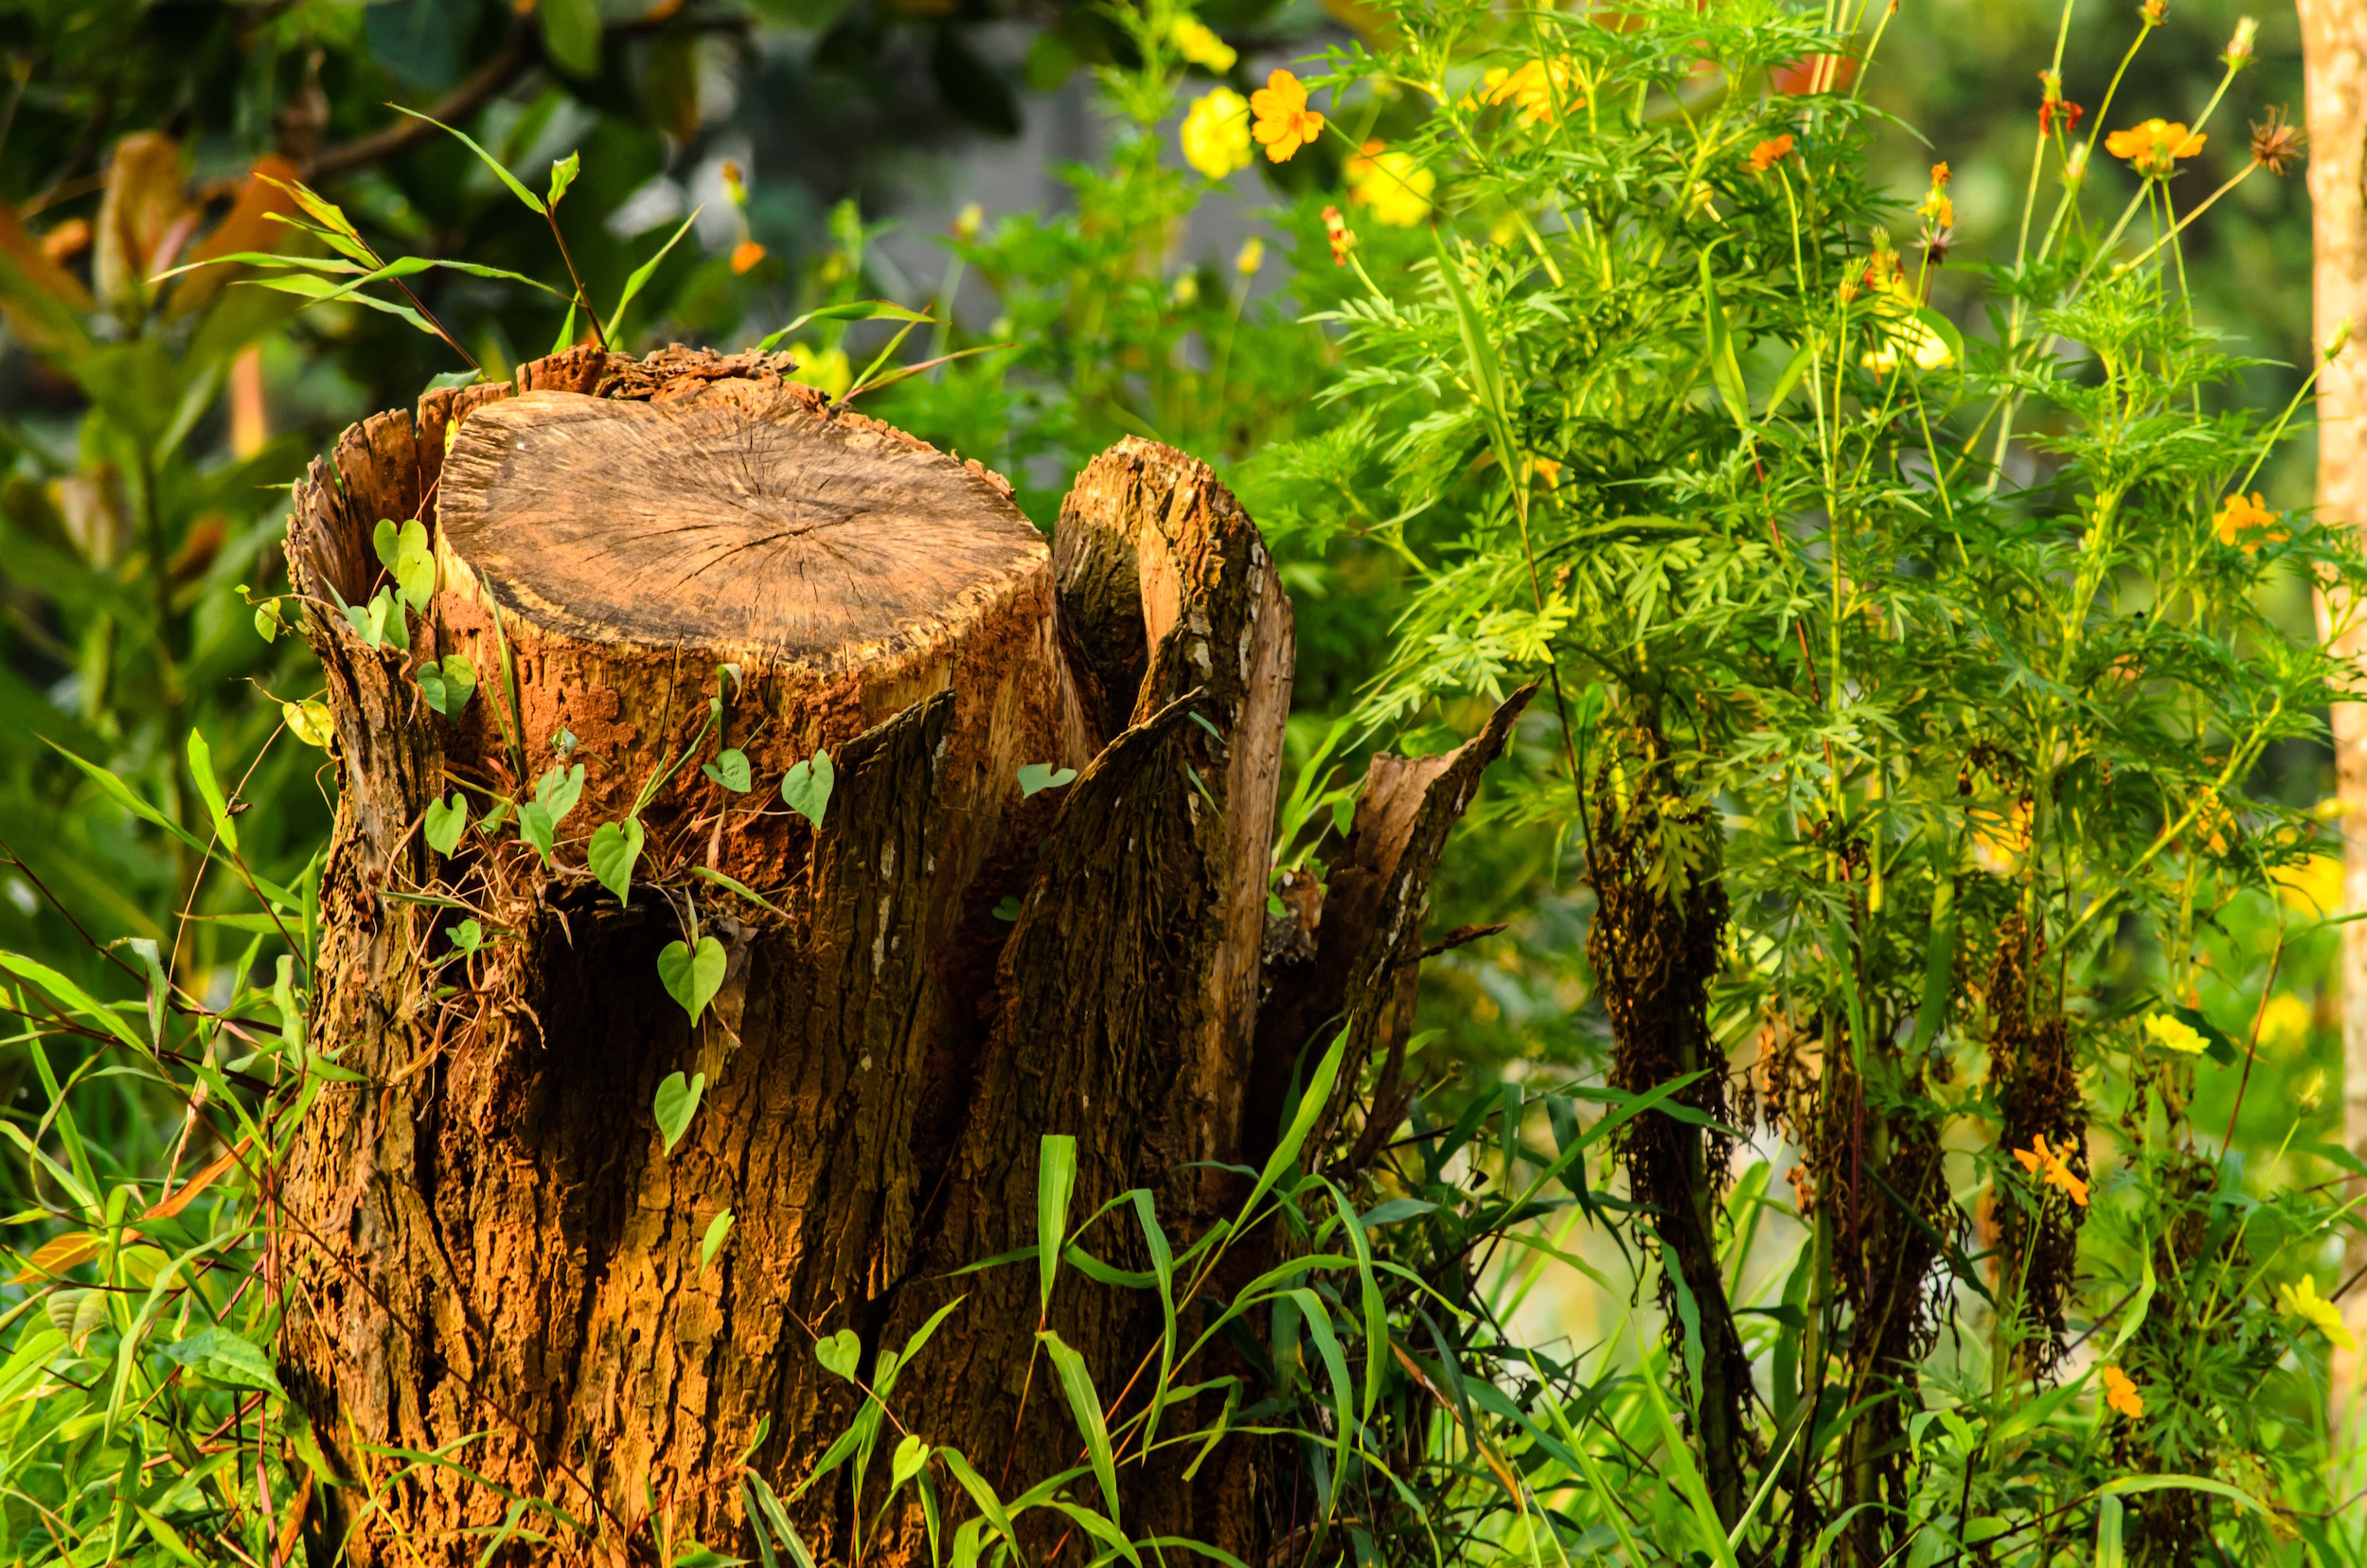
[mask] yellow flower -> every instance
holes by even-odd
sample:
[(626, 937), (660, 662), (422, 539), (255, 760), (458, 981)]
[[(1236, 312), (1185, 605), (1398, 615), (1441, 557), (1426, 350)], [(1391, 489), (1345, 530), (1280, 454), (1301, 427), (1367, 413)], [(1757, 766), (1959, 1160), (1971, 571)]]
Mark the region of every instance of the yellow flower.
[(2259, 1026), (2259, 1039), (2273, 1051), (2282, 1051), (2289, 1047), (2297, 1048), (2306, 1042), (2314, 1019), (2313, 1008), (2307, 1001), (2290, 991), (2283, 991), (2272, 997), (2262, 1010)]
[(2143, 1417), (2145, 1405), (2135, 1384), (2121, 1368), (2113, 1365), (2101, 1367), (2101, 1377), (2105, 1387), (2107, 1403), (2112, 1410), (2133, 1420)]
[(2068, 1160), (2073, 1150), (2069, 1146), (2051, 1149), (2043, 1134), (2037, 1134), (2031, 1149), (2017, 1149), (2010, 1151), (2028, 1173), (2038, 1174), (2043, 1167), (2043, 1185), (2061, 1187), (2076, 1206), (2086, 1207), (2089, 1201), (2089, 1185), (2069, 1170)]
[(2157, 117), (2109, 134), (2104, 142), (2109, 154), (2128, 161), (2140, 174), (2165, 176), (2175, 170), (2176, 161), (2197, 155), (2205, 145), (2206, 135), (2190, 132), (2183, 122), (2169, 122)]
[(2157, 1047), (2185, 1055), (2199, 1055), (2207, 1049), (2208, 1042), (2198, 1030), (2173, 1015), (2165, 1013), (2154, 1013), (2146, 1019), (2144, 1025), (2145, 1033)]
[(1253, 236), (1243, 241), (1238, 251), (1235, 262), (1236, 270), (1244, 277), (1254, 276), (1261, 270), (1265, 254), (1265, 247), (1260, 238)]
[(1915, 312), (1918, 306), (1912, 287), (1902, 276), (1893, 273), (1883, 289), (1888, 300), (1876, 306), (1878, 346), (1861, 356), (1861, 364), (1879, 379), (1907, 359), (1923, 370), (1940, 369), (1953, 363), (1953, 353), (1944, 339)]
[(1491, 68), (1484, 76), (1482, 97), (1486, 104), (1499, 105), (1510, 102), (1517, 105), (1519, 121), (1525, 126), (1552, 120), (1574, 104), (1571, 63), (1568, 57), (1557, 57), (1550, 62), (1533, 60), (1514, 69)]
[(1175, 22), (1169, 31), (1169, 38), (1184, 61), (1201, 65), (1215, 73), (1220, 74), (1230, 70), (1237, 60), (1237, 53), (1212, 29), (1194, 18), (1186, 17)]
[(2344, 864), (2339, 855), (2316, 855), (2302, 864), (2283, 866), (2272, 873), (2287, 907), (2322, 917), (2340, 913), (2343, 900)]
[(1279, 68), (1270, 74), (1267, 86), (1253, 93), (1249, 103), (1255, 117), (1253, 134), (1273, 163), (1285, 162), (1319, 136), (1325, 124), (1324, 116), (1308, 108), (1307, 88), (1292, 73)]
[(834, 400), (843, 395), (851, 384), (853, 372), (845, 351), (839, 347), (819, 351), (805, 344), (794, 344), (790, 350), (797, 365), (789, 380), (817, 388)]
[(2278, 1295), (2286, 1309), (2320, 1330), (2331, 1344), (2346, 1351), (2357, 1351), (2357, 1340), (2344, 1322), (2339, 1307), (2318, 1295), (2314, 1278), (2305, 1275), (2298, 1285), (2278, 1286)]
[(2283, 536), (2275, 526), (2278, 514), (2267, 507), (2264, 495), (2256, 492), (2248, 498), (2239, 493), (2231, 496), (2213, 518), (2217, 536), (2223, 544), (2242, 543), (2247, 554), (2255, 553), (2262, 539), (2274, 540)]
[(1248, 104), (1239, 94), (1219, 86), (1193, 102), (1182, 124), (1180, 137), (1185, 162), (1209, 179), (1221, 179), (1251, 163)]
[(1428, 198), (1437, 183), (1432, 171), (1418, 168), (1408, 152), (1383, 151), (1383, 143), (1376, 140), (1366, 142), (1358, 155), (1349, 159), (1344, 169), (1351, 203), (1369, 207), (1375, 220), (1388, 226), (1411, 227), (1426, 219), (1432, 207)]

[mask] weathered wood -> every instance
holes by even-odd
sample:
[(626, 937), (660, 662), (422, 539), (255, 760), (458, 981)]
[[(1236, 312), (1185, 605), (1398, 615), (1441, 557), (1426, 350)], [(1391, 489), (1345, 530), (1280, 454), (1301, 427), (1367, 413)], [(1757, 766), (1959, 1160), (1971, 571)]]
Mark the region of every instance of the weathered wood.
[[(470, 1468), (567, 1509), (617, 1553), (656, 1495), (685, 1534), (737, 1538), (734, 1458), (771, 1422), (758, 1468), (789, 1484), (855, 1412), (855, 1392), (816, 1364), (812, 1336), (852, 1326), (875, 1345), (953, 1149), (963, 1077), (998, 1008), (988, 978), (1007, 927), (991, 916), (1059, 803), (1021, 798), (1020, 763), (1084, 764), (1082, 722), (1058, 641), (1048, 547), (988, 474), (781, 382), (774, 364), (672, 354), (650, 365), (592, 365), (581, 352), (519, 379), (610, 390), (439, 394), (420, 413), (368, 420), (299, 491), (289, 553), (300, 592), (359, 604), (382, 578), (368, 537), (378, 517), (431, 517), (441, 584), (407, 654), (365, 648), (328, 604), (312, 619), (339, 725), (345, 804), (325, 886), (330, 924), (314, 1027), (372, 1080), (323, 1096), (290, 1173), (291, 1206), (313, 1243), (296, 1262), (292, 1369), (326, 1443), (358, 1471), (349, 1438), (428, 1449), (480, 1430)], [(562, 760), (587, 775), (550, 867), (512, 841), (437, 862), (417, 831), (422, 809), (458, 783), (515, 798)], [(453, 1471), (421, 1477), (384, 1523), (455, 1556), (500, 1503)], [(723, 992), (696, 1030), (660, 986), (654, 960), (693, 909), (729, 953)], [(589, 880), (581, 841), (674, 769), (641, 812), (649, 843), (629, 908)], [(468, 899), (496, 938), (457, 999), (430, 995), (456, 916), (382, 896), (431, 888)], [(726, 735), (753, 762), (758, 791), (735, 797), (688, 765), (723, 663), (739, 666)], [(429, 714), (408, 669), (459, 650), (485, 678), (457, 724)], [(835, 756), (839, 779), (818, 832), (767, 792), (819, 745)], [(703, 1072), (705, 1105), (669, 1154), (650, 1110), (661, 1077)], [(732, 1246), (702, 1271), (700, 1238), (722, 1208), (739, 1217)], [(690, 881), (707, 866), (766, 892), (771, 911)], [(803, 1515), (828, 1541), (841, 1500), (823, 1491)]]
[[(287, 553), (329, 680), (343, 793), (329, 865), (312, 1036), (367, 1079), (323, 1092), (286, 1171), (289, 1313), (283, 1374), (333, 1461), (355, 1478), (383, 1470), (366, 1445), (456, 1452), (469, 1470), (566, 1513), (521, 1560), (611, 1564), (648, 1555), (653, 1506), (670, 1536), (751, 1555), (738, 1491), (743, 1466), (788, 1495), (857, 1413), (861, 1393), (817, 1363), (815, 1339), (852, 1329), (863, 1378), (957, 1292), (969, 1298), (897, 1383), (898, 1419), (989, 1472), (1037, 1478), (1075, 1463), (1076, 1433), (1040, 1369), (1021, 1418), (1038, 1320), (1034, 1269), (951, 1272), (1033, 1242), (1040, 1139), (1077, 1139), (1077, 1212), (1147, 1187), (1178, 1250), (1239, 1192), (1213, 1168), (1272, 1144), (1284, 1050), (1259, 1023), (1272, 839), (1292, 658), (1290, 608), (1255, 527), (1204, 465), (1130, 439), (1085, 470), (1048, 548), (994, 476), (782, 381), (780, 360), (671, 350), (634, 362), (581, 348), (355, 427), (297, 489)], [(1446, 833), (1507, 733), (1518, 699), (1470, 745), (1444, 759), (1377, 760), (1320, 942), (1278, 986), (1287, 1034), (1319, 1012), (1355, 1012), (1391, 1118), (1428, 882)], [(1266, 1450), (1236, 1443), (1186, 1486), (1175, 1465), (1126, 1466), (1130, 1530), (1193, 1534), (1255, 1562), (1285, 1528)], [(450, 1469), (423, 1470), (380, 1503), (352, 1543), (361, 1561), (474, 1562), (507, 1506), (500, 1493)], [(1120, 1410), (1141, 1408), (1157, 1302), (1069, 1276), (1049, 1317)], [(508, 834), (436, 856), (419, 831), (431, 799), (525, 797), (547, 768), (583, 766), (583, 793), (548, 863)], [(439, 584), (406, 653), (365, 647), (340, 613), (383, 586), (371, 527), (415, 516), (431, 526)], [(722, 989), (697, 1027), (659, 984), (657, 953), (695, 925), (726, 952)], [(584, 840), (637, 806), (648, 843), (626, 904), (591, 877)], [(845, 1474), (792, 1506), (817, 1553), (844, 1556), (859, 1511)], [(483, 683), (456, 722), (428, 711), (414, 671), (461, 651)], [(838, 777), (818, 829), (772, 792), (820, 745)], [(651, 1110), (662, 1078), (703, 1074), (703, 1104), (669, 1151)], [(918, 1514), (888, 1517), (864, 1552), (884, 1565), (926, 1560)], [(697, 770), (723, 740), (748, 755), (757, 789), (738, 796)], [(1023, 797), (1016, 775), (1028, 762), (1078, 769), (1072, 784)], [(701, 1239), (725, 1208), (737, 1221), (723, 1253), (702, 1267)], [(465, 914), (491, 939), (457, 962), (451, 934)], [(331, 1535), (356, 1519), (351, 1486), (314, 1523)], [(1131, 1214), (1104, 1255), (1142, 1266)]]

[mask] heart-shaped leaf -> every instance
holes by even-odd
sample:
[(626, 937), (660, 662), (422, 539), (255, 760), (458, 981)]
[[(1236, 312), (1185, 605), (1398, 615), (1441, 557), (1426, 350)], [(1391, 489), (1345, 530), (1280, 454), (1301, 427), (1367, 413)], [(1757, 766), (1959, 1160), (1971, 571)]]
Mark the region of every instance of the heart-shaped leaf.
[(423, 829), (426, 842), (437, 854), (449, 855), (453, 853), (468, 826), (469, 814), (466, 800), (461, 792), (455, 789), (446, 800), (432, 800), (425, 809)]
[(549, 860), (555, 840), (556, 825), (548, 809), (540, 801), (524, 803), (519, 809), (519, 829), (521, 838), (534, 847), (545, 862)]
[(744, 753), (737, 749), (728, 749), (720, 753), (715, 761), (702, 765), (702, 773), (711, 780), (735, 793), (747, 793), (752, 786), (752, 775), (750, 764)]
[(619, 903), (628, 907), (631, 879), (645, 843), (644, 828), (636, 816), (603, 824), (593, 834), (587, 852), (587, 862), (596, 880), (618, 899)]
[(322, 749), (331, 749), (334, 737), (333, 721), (327, 704), (315, 699), (296, 703), (282, 703), (283, 718), (291, 734), (303, 743)]
[(852, 1329), (842, 1329), (831, 1335), (819, 1339), (816, 1345), (816, 1357), (824, 1368), (839, 1378), (851, 1381), (855, 1378), (862, 1349), (859, 1336)]
[(585, 770), (581, 763), (569, 768), (552, 767), (537, 782), (536, 802), (547, 811), (554, 829), (571, 812), (581, 794)]
[(704, 1084), (704, 1074), (694, 1074), (686, 1080), (680, 1071), (667, 1075), (659, 1086), (654, 1099), (653, 1110), (663, 1140), (664, 1150), (668, 1154), (684, 1135), (699, 1106)]
[(1056, 768), (1050, 763), (1031, 763), (1017, 768), (1017, 778), (1025, 799), (1044, 790), (1062, 787), (1074, 781), (1077, 771), (1073, 768)]
[(485, 937), (480, 922), (472, 918), (462, 921), (449, 930), (448, 935), (454, 947), (465, 954), (472, 955), (481, 949)]
[(408, 652), (407, 619), (400, 600), (392, 590), (381, 589), (370, 601), (363, 633), (364, 640), (372, 648), (388, 647)]
[(479, 830), (489, 838), (499, 833), (507, 822), (513, 803), (505, 797), (497, 797), (479, 824)]
[(373, 530), (373, 548), (382, 565), (394, 577), (402, 597), (413, 608), (423, 609), (434, 594), (436, 572), (434, 558), (424, 525), (415, 518), (399, 525), (382, 518)]
[(930, 1446), (916, 1434), (907, 1434), (899, 1442), (892, 1457), (892, 1491), (902, 1487), (922, 1470), (931, 1455)]
[(1016, 922), (1022, 912), (1022, 905), (1017, 896), (1006, 896), (995, 904), (990, 912), (995, 918), (1007, 922)]
[(710, 1222), (703, 1239), (701, 1253), (701, 1270), (709, 1266), (721, 1250), (735, 1223), (735, 1215), (727, 1208), (718, 1213)]
[(679, 940), (667, 944), (658, 956), (658, 970), (667, 993), (685, 1008), (695, 1027), (706, 1007), (721, 989), (725, 967), (725, 955), (721, 943), (712, 935), (701, 936), (695, 953)]
[(422, 664), (417, 674), (426, 703), (431, 709), (448, 720), (456, 722), (471, 699), (477, 685), (477, 675), (472, 663), (463, 653), (448, 654), (440, 663), (432, 661)]
[(817, 829), (821, 826), (834, 784), (834, 767), (827, 752), (818, 749), (811, 758), (792, 765), (783, 779), (781, 793), (784, 802), (806, 818)]

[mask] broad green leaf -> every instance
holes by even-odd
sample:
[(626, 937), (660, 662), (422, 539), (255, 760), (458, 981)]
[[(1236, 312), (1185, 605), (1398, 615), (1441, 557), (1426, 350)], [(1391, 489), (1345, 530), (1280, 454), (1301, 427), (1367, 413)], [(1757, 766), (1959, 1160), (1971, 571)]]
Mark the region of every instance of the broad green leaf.
[(476, 688), (479, 680), (473, 663), (464, 654), (454, 652), (447, 655), (439, 663), (431, 661), (420, 666), (418, 676), (429, 707), (449, 721), (457, 722)]
[(797, 762), (788, 770), (780, 788), (784, 802), (806, 818), (817, 829), (821, 826), (834, 785), (834, 768), (828, 753), (818, 749), (810, 760)]
[(434, 594), (436, 568), (424, 524), (415, 519), (399, 524), (382, 518), (373, 530), (373, 545), (380, 562), (393, 578), (403, 597), (414, 609), (424, 609)]
[(304, 744), (325, 750), (333, 748), (335, 734), (332, 716), (325, 703), (310, 700), (281, 704), (283, 720), (292, 735)]
[(1077, 1171), (1076, 1139), (1070, 1135), (1047, 1134), (1040, 1139), (1040, 1168), (1037, 1191), (1040, 1280), (1040, 1310), (1046, 1318), (1065, 1236)]
[(187, 755), (191, 776), (207, 810), (216, 833), (225, 848), (236, 855), (239, 846), (236, 826), (223, 793), (213, 770), (209, 746), (199, 730), (192, 729), (187, 739)]
[(430, 801), (424, 811), (423, 833), (428, 846), (437, 853), (449, 856), (454, 851), (468, 826), (469, 809), (463, 793), (455, 788), (446, 799)]
[(465, 954), (474, 954), (484, 944), (484, 932), (479, 921), (472, 918), (461, 921), (448, 930), (448, 936), (453, 946)]
[(705, 1081), (703, 1073), (692, 1075), (686, 1079), (678, 1070), (663, 1079), (655, 1095), (653, 1110), (663, 1140), (664, 1151), (669, 1154), (685, 1133), (699, 1106)]
[(575, 807), (582, 791), (585, 771), (583, 764), (575, 764), (571, 769), (553, 766), (537, 781), (536, 801), (547, 811), (554, 826), (562, 822)]
[[(549, 861), (556, 839), (556, 826), (547, 808), (538, 801), (530, 801), (519, 806), (519, 831), (522, 840), (531, 846), (545, 862)], [(492, 818), (488, 817), (488, 830), (491, 831)]]
[(930, 1446), (917, 1434), (907, 1434), (899, 1442), (892, 1456), (891, 1470), (891, 1491), (900, 1488), (924, 1468), (930, 1455)]
[(737, 748), (721, 751), (715, 761), (702, 765), (702, 773), (712, 781), (731, 792), (744, 793), (752, 788), (752, 774), (750, 764), (744, 753)]
[(1053, 1361), (1059, 1384), (1087, 1448), (1112, 1523), (1119, 1521), (1120, 1509), (1112, 1452), (1101, 1401), (1082, 1356), (1065, 1344), (1054, 1330), (1041, 1329), (1038, 1336)]
[(831, 1335), (820, 1338), (816, 1345), (816, 1358), (824, 1368), (843, 1380), (852, 1381), (856, 1378), (861, 1355), (861, 1340), (852, 1329), (841, 1329)]
[(563, 159), (554, 161), (551, 168), (546, 204), (549, 208), (556, 208), (580, 170), (580, 152), (572, 152)]
[(645, 843), (645, 830), (638, 817), (629, 817), (620, 822), (605, 822), (594, 832), (587, 850), (587, 864), (597, 881), (629, 908), (631, 880)]
[(1047, 762), (1021, 765), (1017, 770), (1017, 778), (1023, 792), (1023, 798), (1031, 797), (1043, 790), (1062, 787), (1074, 781), (1077, 771), (1073, 768), (1056, 768)]
[(703, 1271), (710, 1265), (722, 1248), (736, 1221), (734, 1212), (727, 1208), (719, 1212), (710, 1222), (703, 1238), (701, 1252), (701, 1267)]
[(713, 935), (701, 935), (695, 953), (680, 939), (667, 945), (658, 957), (658, 971), (667, 992), (685, 1011), (695, 1028), (703, 1011), (721, 987), (726, 958), (721, 943)]
[(195, 1373), (223, 1383), (262, 1389), (284, 1396), (268, 1355), (253, 1344), (221, 1327), (208, 1327), (176, 1342), (158, 1345), (157, 1353)]

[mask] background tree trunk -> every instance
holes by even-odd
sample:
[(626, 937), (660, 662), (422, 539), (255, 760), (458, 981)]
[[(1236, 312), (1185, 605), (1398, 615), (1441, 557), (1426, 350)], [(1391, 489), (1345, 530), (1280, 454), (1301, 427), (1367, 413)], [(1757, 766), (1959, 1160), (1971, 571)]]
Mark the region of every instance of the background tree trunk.
[[(2313, 208), (2314, 335), (2321, 352), (2343, 330), (2360, 321), (2367, 297), (2367, 197), (2360, 183), (2367, 172), (2367, 4), (2359, 0), (2297, 0), (2305, 55), (2309, 192)], [(2367, 418), (2367, 358), (2356, 343), (2323, 368), (2317, 389), (2318, 507), (2324, 516), (2367, 529), (2367, 449), (2363, 449), (2361, 420)], [(2344, 907), (2349, 912), (2367, 910), (2367, 704), (2337, 704), (2332, 716), (2344, 846)], [(2367, 1156), (2367, 922), (2343, 926), (2340, 980), (2342, 1000), (2344, 1141), (2354, 1151)], [(2358, 1382), (2358, 1357), (2336, 1351), (2332, 1399), (2337, 1420), (2345, 1417)], [(2341, 1303), (2355, 1335), (2367, 1337), (2367, 1290), (2353, 1289)], [(2367, 1265), (2367, 1244), (2354, 1239), (2345, 1261), (2346, 1274)], [(2341, 650), (2355, 657), (2367, 650), (2354, 634)], [(2321, 629), (2331, 629), (2335, 618), (2322, 601)]]
[[(566, 1511), (535, 1561), (633, 1561), (667, 1537), (743, 1550), (742, 1463), (787, 1496), (858, 1412), (861, 1392), (816, 1362), (816, 1339), (852, 1329), (864, 1381), (940, 1307), (968, 1295), (895, 1387), (900, 1423), (1020, 1486), (1077, 1462), (1077, 1435), (1041, 1366), (1024, 1399), (1039, 1320), (1035, 1269), (951, 1272), (1034, 1241), (1040, 1137), (1077, 1139), (1077, 1216), (1132, 1187), (1150, 1188), (1178, 1252), (1237, 1191), (1205, 1167), (1270, 1145), (1279, 1104), (1242, 1092), (1287, 1078), (1317, 1017), (1260, 1033), (1267, 879), (1292, 654), (1290, 609), (1255, 527), (1202, 465), (1130, 439), (1087, 468), (1049, 549), (994, 476), (780, 380), (781, 362), (670, 350), (639, 363), (580, 349), (356, 427), (297, 490), (288, 555), (329, 682), (343, 793), (327, 871), (312, 1037), (367, 1079), (323, 1092), (287, 1173), (290, 1381), (349, 1485), (338, 1492), (365, 1560), (475, 1560), (511, 1491)], [(1360, 899), (1326, 933), (1361, 977), (1329, 992), (1373, 1013), (1359, 1048), (1392, 1060), (1405, 1038), (1424, 892), (1441, 842), (1518, 709), (1421, 782), (1426, 837), (1359, 823), (1348, 850), (1381, 864), (1386, 896)], [(1237, 1445), (1187, 1486), (1168, 1467), (1130, 1467), (1129, 1533), (1190, 1533), (1255, 1561), (1276, 1508), (1255, 1445)], [(547, 863), (507, 830), (439, 857), (423, 843), (422, 811), (453, 790), (525, 800), (550, 768), (579, 766), (583, 791)], [(1114, 1405), (1158, 1337), (1157, 1303), (1069, 1276), (1049, 1313)], [(336, 609), (378, 591), (377, 520), (430, 522), (439, 582), (404, 651), (368, 646)], [(694, 923), (726, 952), (720, 989), (697, 1027), (660, 982), (658, 954)], [(636, 809), (648, 842), (624, 908), (586, 869), (585, 838)], [(817, 1552), (843, 1556), (857, 1520), (851, 1472), (838, 1472), (792, 1509)], [(460, 651), (484, 680), (455, 722), (428, 711), (416, 667)], [(781, 775), (822, 746), (837, 777), (818, 829), (782, 806)], [(669, 1152), (652, 1109), (661, 1079), (703, 1073), (704, 1102)], [(423, 1470), (361, 1510), (393, 1447), (427, 1452), (465, 1439), (456, 1469)], [(867, 1548), (882, 1563), (926, 1557), (916, 1511)], [(723, 744), (746, 754), (755, 789), (740, 795), (700, 771)], [(1072, 783), (1024, 797), (1016, 772), (1030, 762), (1077, 769)], [(452, 958), (464, 918), (489, 936), (475, 959)], [(737, 1221), (710, 1266), (701, 1241), (723, 1209)]]

